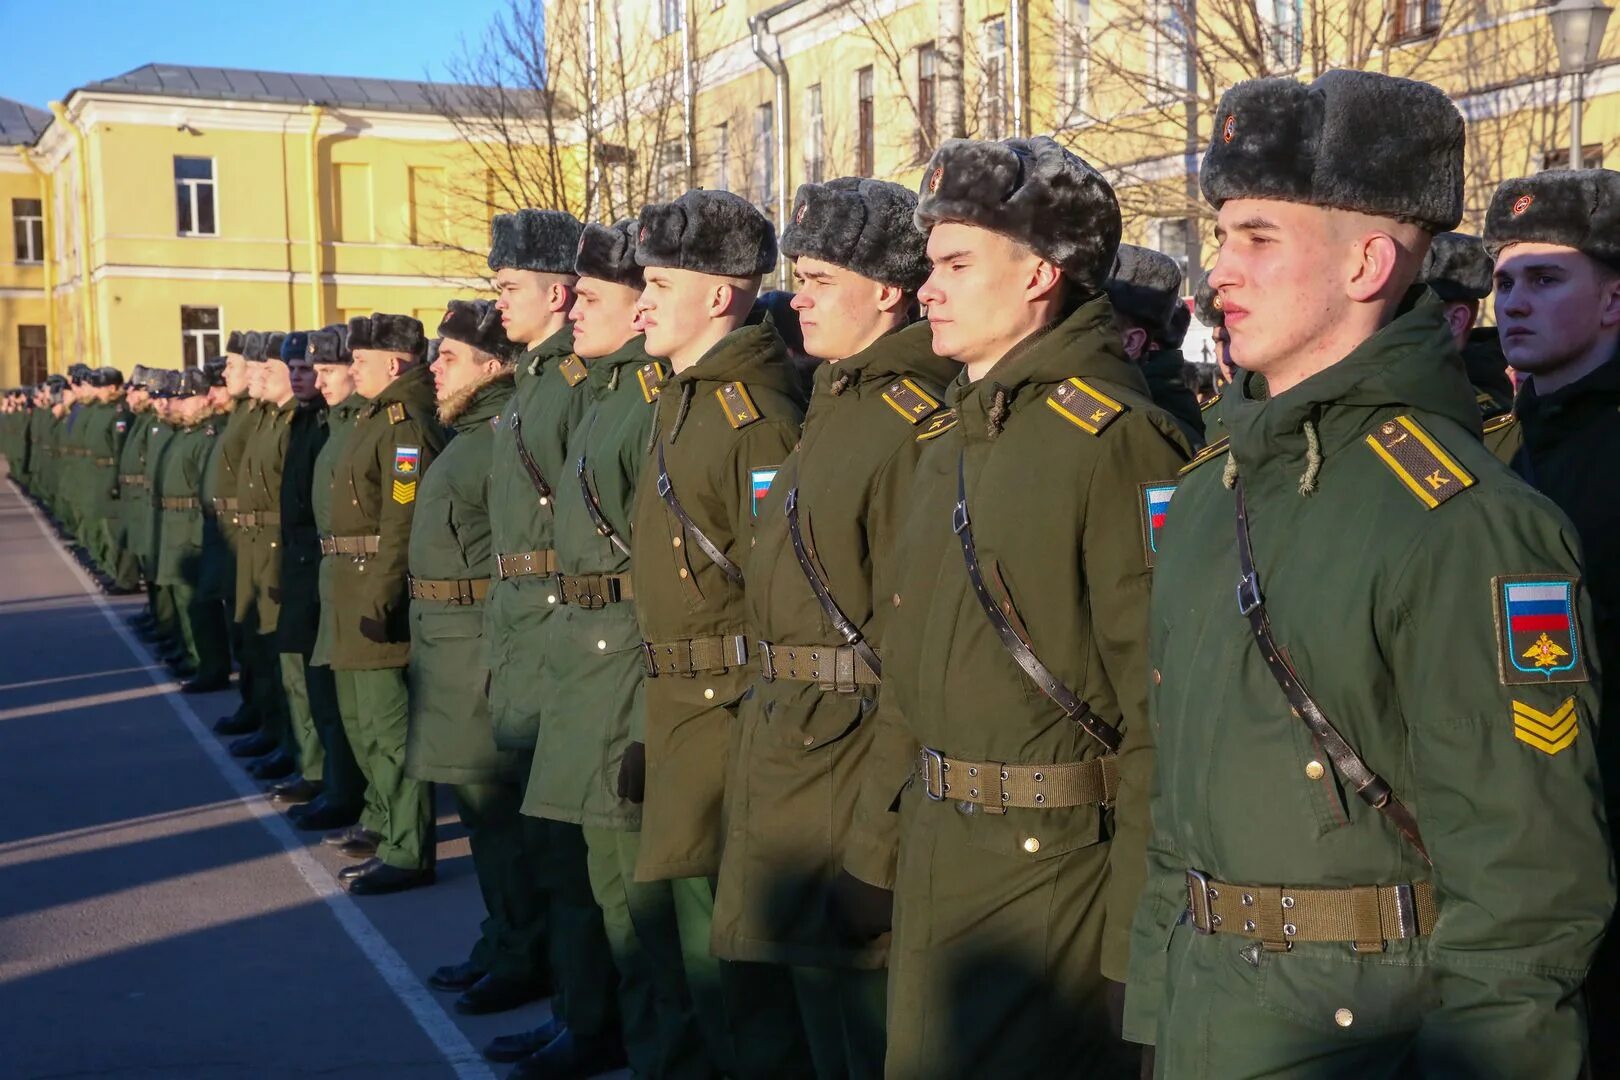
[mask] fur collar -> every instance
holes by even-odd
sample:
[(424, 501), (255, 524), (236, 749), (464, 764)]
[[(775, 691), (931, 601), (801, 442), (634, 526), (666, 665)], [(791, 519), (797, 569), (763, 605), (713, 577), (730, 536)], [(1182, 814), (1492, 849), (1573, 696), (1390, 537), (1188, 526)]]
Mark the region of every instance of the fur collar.
[(463, 414), (482, 390), (502, 380), (512, 382), (515, 377), (515, 365), (509, 362), (502, 365), (497, 371), (484, 375), (449, 395), (438, 403), (438, 418), (443, 425), (450, 426)]

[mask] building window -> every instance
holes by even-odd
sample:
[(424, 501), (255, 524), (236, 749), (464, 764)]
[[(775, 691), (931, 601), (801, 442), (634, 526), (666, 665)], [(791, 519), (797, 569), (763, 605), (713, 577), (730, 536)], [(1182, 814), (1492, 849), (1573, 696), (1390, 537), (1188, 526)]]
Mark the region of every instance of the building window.
[(222, 355), (222, 344), (220, 308), (214, 307), (201, 307), (181, 306), (182, 337), (182, 367), (200, 367), (204, 361)]
[(825, 173), (825, 122), (823, 109), (821, 84), (817, 83), (809, 88), (807, 98), (807, 119), (805, 172), (807, 183), (823, 183)]
[(917, 52), (918, 89), (917, 98), (918, 129), (916, 151), (917, 161), (925, 160), (931, 152), (936, 142), (937, 94), (937, 70), (938, 56), (936, 46), (931, 42), (918, 47)]
[(332, 203), (336, 219), (333, 237), (338, 242), (367, 243), (375, 240), (375, 226), (372, 206), (371, 169), (370, 164), (354, 163), (340, 163), (333, 166)]
[(18, 335), (19, 379), (23, 385), (35, 385), (45, 380), (48, 371), (47, 338), (46, 328), (42, 325), (19, 325), (17, 329)]
[(716, 149), (715, 188), (719, 190), (731, 190), (730, 171), (730, 147), (729, 122), (723, 122), (716, 127)]
[[(1542, 154), (1541, 170), (1567, 170), (1570, 165), (1570, 155), (1568, 146), (1557, 149), (1546, 151)], [(1582, 148), (1582, 169), (1603, 168), (1603, 144), (1584, 144)]]
[(856, 173), (860, 176), (871, 176), (875, 171), (874, 71), (871, 66), (860, 68), (857, 74), (857, 154)]
[(1301, 60), (1302, 50), (1302, 0), (1269, 0), (1270, 8), (1269, 17), (1264, 20), (1268, 46), (1268, 57), (1272, 66), (1279, 70), (1292, 70), (1297, 68)]
[(1065, 5), (1062, 47), (1063, 73), (1069, 116), (1074, 117), (1084, 113), (1087, 102), (1089, 83), (1090, 30), (1091, 6), (1090, 0), (1068, 0)]
[(1442, 17), (1442, 0), (1397, 0), (1395, 13), (1396, 23), (1396, 41), (1405, 41), (1433, 35), (1439, 33)]
[(657, 168), (655, 182), (660, 199), (668, 201), (674, 199), (685, 190), (685, 166), (683, 146), (679, 138), (660, 143), (657, 152)]
[(1172, 100), (1188, 88), (1188, 38), (1181, 0), (1160, 0), (1153, 41), (1154, 73), (1158, 100)]
[(685, 0), (658, 0), (659, 20), (659, 27), (661, 35), (665, 36), (673, 34), (680, 30), (682, 25), (684, 14), (683, 8)]
[(1150, 224), (1151, 247), (1175, 260), (1182, 271), (1185, 283), (1188, 264), (1189, 235), (1188, 231), (1189, 223), (1186, 218), (1157, 219)]
[(438, 167), (412, 167), (408, 170), (411, 244), (422, 246), (435, 246), (447, 244), (449, 237), (449, 220), (448, 191), (445, 169)]
[(177, 203), (177, 226), (181, 236), (208, 236), (217, 235), (214, 164), (213, 159), (175, 156), (174, 161), (174, 174)]
[(41, 200), (13, 198), (12, 204), (14, 227), (14, 239), (15, 261), (19, 263), (38, 263), (44, 260), (44, 224)]
[(776, 182), (774, 148), (774, 105), (768, 102), (758, 106), (755, 112), (754, 150), (755, 162), (753, 185), (756, 203), (770, 216), (775, 195)]
[(1004, 138), (1007, 126), (1008, 75), (1005, 24), (1003, 17), (994, 17), (982, 25), (982, 47), (984, 82), (981, 105), (983, 137), (992, 140)]

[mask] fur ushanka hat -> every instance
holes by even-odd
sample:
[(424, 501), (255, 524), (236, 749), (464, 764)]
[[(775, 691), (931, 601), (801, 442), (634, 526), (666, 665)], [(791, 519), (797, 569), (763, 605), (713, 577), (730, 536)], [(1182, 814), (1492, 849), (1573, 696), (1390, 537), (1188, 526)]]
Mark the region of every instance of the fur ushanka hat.
[(348, 347), (351, 352), (364, 349), (406, 354), (419, 360), (425, 357), (428, 340), (421, 322), (414, 317), (394, 314), (375, 313), (370, 316), (356, 316), (349, 321)]
[(1445, 302), (1452, 303), (1482, 300), (1492, 292), (1493, 263), (1480, 237), (1458, 232), (1447, 232), (1434, 237), (1419, 274), (1418, 282), (1430, 286)]
[(642, 288), (644, 283), (643, 270), (636, 260), (636, 238), (639, 231), (639, 222), (634, 219), (623, 219), (610, 226), (592, 222), (585, 226), (580, 237), (574, 264), (574, 272), (580, 277), (590, 277), (637, 289)]
[(491, 271), (505, 268), (571, 275), (582, 227), (579, 221), (569, 213), (556, 210), (524, 209), (512, 213), (496, 215), (491, 222), (491, 245), (487, 263)]
[(931, 270), (926, 251), (926, 237), (914, 225), (917, 195), (901, 185), (865, 178), (842, 178), (823, 183), (807, 183), (799, 187), (791, 219), (781, 237), (781, 251), (789, 260), (806, 256), (844, 267), (866, 278), (914, 293), (926, 280)]
[(775, 228), (753, 204), (730, 192), (714, 190), (692, 190), (672, 202), (650, 204), (640, 213), (635, 255), (639, 266), (679, 268), (710, 275), (745, 278), (764, 275), (776, 265), (778, 249)]
[(503, 361), (509, 360), (517, 354), (519, 347), (508, 339), (501, 321), (501, 313), (490, 300), (451, 300), (437, 330), (438, 338), (461, 342)]
[(1620, 269), (1620, 172), (1606, 169), (1548, 171), (1503, 182), (1494, 194), (1486, 215), (1484, 245), (1493, 260), (1510, 244), (1524, 242), (1542, 243), (1572, 248), (1615, 269)]

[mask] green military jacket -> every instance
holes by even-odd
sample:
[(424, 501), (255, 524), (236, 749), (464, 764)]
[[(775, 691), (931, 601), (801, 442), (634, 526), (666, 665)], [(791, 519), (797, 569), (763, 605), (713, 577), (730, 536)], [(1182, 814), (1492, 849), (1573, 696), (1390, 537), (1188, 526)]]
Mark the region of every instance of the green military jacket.
[(120, 454), (118, 472), (123, 481), (120, 485), (119, 515), (129, 549), (134, 552), (142, 567), (143, 574), (150, 572), (152, 554), (149, 548), (151, 526), (149, 494), (146, 484), (146, 457), (156, 422), (149, 408), (132, 415), (127, 436)]
[(632, 519), (632, 576), (641, 634), (654, 656), (683, 656), (686, 642), (715, 640), (724, 659), (694, 673), (661, 675), (647, 679), (644, 733), (635, 734), (646, 743), (646, 799), (637, 876), (641, 880), (709, 876), (718, 872), (727, 748), (740, 699), (752, 674), (725, 642), (750, 639), (742, 583), (729, 580), (661, 495), (661, 471), (668, 475), (673, 496), (702, 533), (735, 565), (746, 562), (759, 506), (779, 466), (797, 441), (803, 414), (801, 384), (775, 327), (768, 321), (732, 331), (687, 371), (675, 374), (659, 395), (652, 448), (645, 458)]
[(316, 460), (327, 438), (327, 405), (319, 396), (310, 401), (297, 403), (291, 418), (280, 486), (281, 554), (278, 593), (277, 649), (282, 653), (312, 653), (320, 626), (319, 580), (322, 559), (314, 510), (313, 478)]
[[(330, 536), (334, 495), (333, 478), (357, 419), (367, 400), (357, 394), (353, 394), (328, 410), (326, 428), (327, 434), (313, 465), (311, 487), (311, 507), (318, 536)], [(346, 556), (326, 556), (320, 560), (318, 589), (319, 607), (319, 630), (311, 656), (311, 663), (329, 666), (336, 613), (333, 606), (331, 589), (334, 567), (337, 560)]]
[(1181, 349), (1157, 349), (1147, 354), (1140, 367), (1147, 382), (1152, 401), (1170, 415), (1194, 449), (1202, 447), (1206, 441), (1204, 417), (1196, 395), (1186, 382), (1184, 375), (1186, 365)]
[(263, 400), (259, 403), (237, 472), (238, 524), (241, 530), (237, 566), (235, 615), (239, 623), (254, 618), (257, 634), (274, 634), (279, 620), (281, 559), (280, 492), (287, 447), (297, 403), (295, 397), (280, 405)]
[[(435, 417), (432, 377), (427, 365), (417, 364), (398, 377), (361, 410), (342, 457), (334, 469), (332, 531), (336, 537), (374, 537), (379, 548), (375, 555), (333, 556), (332, 600), (335, 613), (331, 666), (338, 671), (406, 667), (410, 650), (409, 601), (407, 586), (408, 547), (421, 476), (446, 443), (446, 434)], [(369, 639), (362, 631), (362, 619), (372, 622), (381, 641)]]
[[(593, 609), (576, 605), (558, 606), (529, 646), (540, 659), (542, 716), (523, 808), (529, 815), (631, 832), (641, 827), (641, 806), (617, 796), (617, 779), (625, 748), (640, 735), (644, 704), (641, 634), (631, 602), (614, 602)], [(631, 560), (598, 529), (581, 486), (581, 466), (606, 522), (622, 542), (630, 543), (632, 508), (653, 419), (655, 401), (667, 369), (646, 356), (643, 337), (637, 336), (615, 353), (589, 361), (587, 380), (565, 390), (584, 407), (571, 428), (565, 466), (558, 480), (553, 536), (563, 575), (627, 574)], [(560, 596), (553, 586), (545, 596)]]
[[(490, 783), (510, 779), (520, 766), (520, 754), (496, 748), (488, 707), (483, 638), (485, 621), (482, 601), (471, 598), (470, 585), (464, 601), (413, 599), (410, 608), (410, 715), (406, 748), (406, 770), (418, 779), (454, 784)], [(488, 582), (494, 563), (489, 521), (490, 462), (494, 441), (494, 425), (513, 393), (513, 374), (508, 370), (452, 395), (440, 405), (439, 418), (454, 429), (454, 435), (421, 480), (408, 543), (410, 577), (423, 582)]]
[(55, 504), (60, 470), (60, 436), (61, 424), (50, 407), (46, 406), (35, 410), (31, 423), (34, 427), (34, 444), (38, 450), (38, 461), (36, 467), (36, 485), (48, 503)]
[(232, 553), (236, 553), (240, 540), (240, 530), (236, 521), (238, 506), (238, 474), (247, 443), (259, 420), (259, 404), (244, 394), (234, 397), (234, 407), (230, 413), (217, 444), (216, 461), (211, 463), (203, 493)]
[[(553, 494), (566, 489), (566, 442), (585, 405), (585, 396), (570, 393), (570, 382), (560, 369), (573, 350), (572, 326), (568, 325), (521, 355), (516, 363), (514, 392), (497, 424), (491, 460), (490, 522), (495, 553), (552, 552)], [(550, 573), (503, 578), (495, 575), (485, 608), (487, 626), (484, 639), (491, 676), (490, 701), (497, 742), (503, 749), (527, 751), (534, 747), (542, 707), (539, 665), (534, 663), (533, 644), (556, 606), (547, 600), (556, 590)], [(519, 453), (519, 436), (547, 490), (539, 493)]]
[(119, 467), (123, 446), (127, 440), (133, 415), (121, 395), (115, 402), (103, 406), (101, 420), (93, 434), (91, 443), (94, 484), (93, 513), (110, 520), (116, 518), (119, 512)]
[(147, 545), (154, 574), (162, 550), (164, 514), (160, 504), (164, 493), (165, 457), (179, 429), (171, 422), (154, 419), (147, 449), (145, 474), (147, 501)]
[(215, 503), (223, 488), (223, 478), (226, 474), (226, 449), (235, 432), (241, 432), (246, 421), (246, 404), (244, 398), (233, 398), (226, 409), (213, 417), (216, 434), (203, 474), (201, 491), (204, 526), (204, 547), (199, 587), (202, 599), (225, 603), (227, 611), (233, 611), (235, 585), (234, 526), (235, 510), (222, 510)]
[(211, 418), (195, 424), (177, 428), (164, 450), (159, 489), (164, 500), (185, 500), (189, 505), (166, 505), (161, 508), (161, 546), (156, 559), (156, 584), (168, 586), (194, 586), (198, 583), (204, 538), (203, 518), (200, 503), (201, 478), (218, 431)]
[[(882, 832), (852, 829), (860, 785), (868, 764), (878, 776), (904, 775), (914, 759), (914, 745), (903, 739), (884, 768), (873, 760), (881, 686), (866, 684), (849, 689), (757, 671), (739, 709), (739, 740), (726, 779), (726, 843), (716, 896), (712, 940), (716, 955), (735, 960), (833, 966), (882, 967), (888, 939), (860, 946), (843, 938), (826, 920), (825, 889), (846, 857), (886, 881), (892, 878), (897, 832), (886, 801), (876, 816)], [(921, 324), (887, 335), (857, 355), (817, 367), (801, 440), (781, 466), (760, 508), (747, 570), (747, 618), (753, 634), (774, 645), (820, 646), (828, 657), (844, 644), (801, 570), (784, 512), (788, 493), (795, 491), (802, 537), (836, 603), (881, 658), (897, 585), (899, 535), (919, 456), (926, 444), (916, 436), (945, 411), (945, 387), (960, 369), (955, 361), (934, 355), (929, 326)]]
[[(1457, 364), (1437, 299), (1423, 295), (1343, 360), (1272, 399), (1251, 375), (1224, 394), (1220, 408), (1230, 452), (1214, 447), (1181, 479), (1169, 508), (1151, 612), (1152, 710), (1159, 749), (1149, 877), (1134, 933), (1126, 1036), (1157, 1043), (1157, 1066), (1165, 1076), (1320, 1075), (1576, 1076), (1582, 1067), (1583, 1027), (1575, 996), (1614, 902), (1594, 743), (1597, 694), (1587, 653), (1591, 624), (1575, 535), (1556, 506), (1514, 478), (1479, 442), (1479, 407)], [(1439, 918), (1429, 936), (1389, 940), (1383, 952), (1307, 940), (1275, 953), (1230, 934), (1199, 935), (1186, 921), (1189, 867), (1223, 883), (1292, 888), (1430, 884)], [(1432, 869), (1386, 818), (1359, 800), (1285, 700), (1238, 609), (1233, 474), (1246, 488), (1255, 566), (1276, 639), (1330, 721), (1416, 816)]]

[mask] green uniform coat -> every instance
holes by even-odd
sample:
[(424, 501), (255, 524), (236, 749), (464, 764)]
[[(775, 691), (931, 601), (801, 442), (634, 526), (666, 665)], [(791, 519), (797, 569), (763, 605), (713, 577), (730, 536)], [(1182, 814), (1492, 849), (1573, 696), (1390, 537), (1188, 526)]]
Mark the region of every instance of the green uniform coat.
[[(281, 405), (260, 401), (237, 472), (238, 522), (247, 514), (280, 514), (282, 477), (293, 418), (298, 407), (295, 397)], [(261, 523), (242, 528), (237, 563), (235, 618), (243, 624), (253, 620), (257, 633), (267, 635), (276, 632), (280, 612), (281, 525)]]
[[(314, 462), (311, 485), (311, 508), (318, 535), (325, 536), (331, 534), (335, 471), (354, 429), (356, 419), (367, 403), (359, 394), (353, 394), (330, 409), (327, 416), (327, 435)], [(336, 614), (332, 600), (332, 580), (337, 557), (322, 557), (319, 567), (319, 630), (311, 657), (311, 664), (330, 665), (332, 644)]]
[(120, 475), (141, 478), (139, 483), (120, 485), (119, 515), (127, 544), (137, 557), (144, 575), (150, 578), (152, 570), (150, 546), (151, 520), (149, 493), (145, 480), (147, 452), (157, 423), (153, 414), (148, 409), (134, 415), (121, 453), (118, 469)]
[[(161, 546), (157, 554), (155, 580), (159, 585), (195, 588), (198, 581), (203, 544), (203, 516), (199, 506), (161, 509)], [(200, 490), (202, 473), (216, 437), (215, 421), (206, 419), (198, 423), (179, 428), (169, 441), (163, 454), (160, 490), (164, 498), (196, 499)]]

